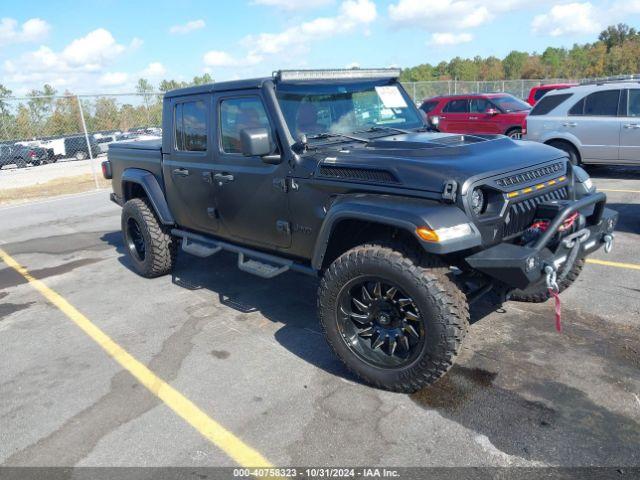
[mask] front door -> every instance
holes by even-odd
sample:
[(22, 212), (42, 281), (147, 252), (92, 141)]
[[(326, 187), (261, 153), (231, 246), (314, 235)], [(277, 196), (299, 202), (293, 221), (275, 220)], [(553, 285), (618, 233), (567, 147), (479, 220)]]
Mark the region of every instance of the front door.
[(497, 109), (491, 102), (484, 98), (479, 97), (470, 99), (469, 131), (478, 134), (496, 134), (503, 133), (499, 128), (499, 124), (495, 116), (487, 113), (488, 109)]
[(219, 223), (216, 207), (216, 200), (212, 177), (212, 136), (210, 96), (201, 95), (172, 98), (169, 114), (173, 115), (173, 132), (163, 132), (163, 135), (172, 135), (170, 150), (163, 152), (163, 173), (168, 203), (178, 225), (207, 233), (214, 233), (218, 231)]
[(622, 127), (620, 133), (620, 147), (619, 154), (621, 163), (631, 163), (640, 164), (640, 89), (629, 89), (626, 108), (623, 105), (623, 111), (621, 119)]
[(217, 94), (214, 98), (215, 117), (217, 121), (216, 136), (214, 183), (218, 210), (225, 234), (237, 240), (257, 246), (286, 248), (290, 246), (291, 236), (287, 199), (287, 177), (289, 168), (286, 162), (275, 165), (265, 163), (262, 158), (254, 156), (244, 156), (241, 151), (240, 134), (243, 129), (266, 128), (271, 132), (274, 140), (274, 152), (278, 150), (275, 130), (258, 90)]

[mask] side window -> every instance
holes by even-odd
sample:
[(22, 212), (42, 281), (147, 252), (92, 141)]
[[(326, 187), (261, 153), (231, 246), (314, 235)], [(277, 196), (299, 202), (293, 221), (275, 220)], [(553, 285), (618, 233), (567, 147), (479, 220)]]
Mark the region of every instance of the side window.
[(271, 129), (268, 117), (262, 101), (259, 97), (242, 97), (223, 100), (220, 105), (220, 128), (222, 149), (226, 153), (241, 153), (240, 133), (243, 129), (258, 128), (264, 128)]
[(628, 106), (627, 115), (631, 117), (640, 117), (640, 89), (630, 89), (628, 92)]
[(449, 113), (468, 113), (468, 100), (464, 99), (460, 99), (458, 100), (451, 100), (445, 107), (443, 111)]
[(535, 91), (534, 95), (534, 99), (536, 102), (542, 98), (545, 94), (549, 92), (549, 90), (545, 89), (539, 89)]
[(174, 110), (175, 140), (175, 149), (181, 151), (206, 151), (207, 147), (206, 110), (206, 105), (204, 101), (195, 101), (176, 104)]
[[(557, 94), (553, 95), (545, 96), (534, 106), (529, 115), (531, 116), (544, 115), (550, 112), (566, 100), (572, 96), (572, 94)], [(582, 113), (583, 105), (579, 102), (580, 115)]]
[(597, 116), (617, 116), (620, 90), (607, 90), (592, 93), (572, 107), (568, 114), (574, 115)]
[(425, 102), (420, 108), (426, 113), (428, 113), (432, 111), (438, 104), (437, 100), (432, 102)]
[(470, 113), (483, 113), (487, 111), (490, 107), (490, 102), (485, 99), (481, 98), (475, 98), (470, 100)]

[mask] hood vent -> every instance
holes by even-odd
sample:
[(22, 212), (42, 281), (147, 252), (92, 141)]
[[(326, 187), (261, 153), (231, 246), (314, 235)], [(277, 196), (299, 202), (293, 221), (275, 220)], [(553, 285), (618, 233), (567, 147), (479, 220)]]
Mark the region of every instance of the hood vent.
[(397, 184), (400, 182), (398, 180), (390, 171), (366, 168), (359, 168), (321, 165), (319, 171), (319, 175), (323, 177), (334, 178), (358, 181), (363, 181), (380, 183)]

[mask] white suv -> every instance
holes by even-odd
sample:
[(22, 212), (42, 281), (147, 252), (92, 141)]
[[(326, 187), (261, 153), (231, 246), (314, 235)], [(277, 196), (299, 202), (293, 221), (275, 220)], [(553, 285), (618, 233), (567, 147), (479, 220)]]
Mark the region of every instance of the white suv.
[(547, 93), (536, 105), (526, 119), (526, 133), (523, 138), (548, 144), (567, 152), (573, 164), (640, 164), (640, 80), (633, 81), (604, 81), (599, 83), (587, 84)]

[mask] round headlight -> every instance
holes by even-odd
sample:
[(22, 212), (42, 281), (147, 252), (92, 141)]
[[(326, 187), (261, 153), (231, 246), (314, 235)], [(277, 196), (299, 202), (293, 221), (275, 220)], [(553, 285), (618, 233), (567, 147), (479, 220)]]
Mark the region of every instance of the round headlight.
[(474, 214), (477, 215), (481, 214), (484, 210), (486, 201), (485, 196), (483, 192), (480, 188), (477, 188), (472, 191), (471, 196), (471, 208)]

